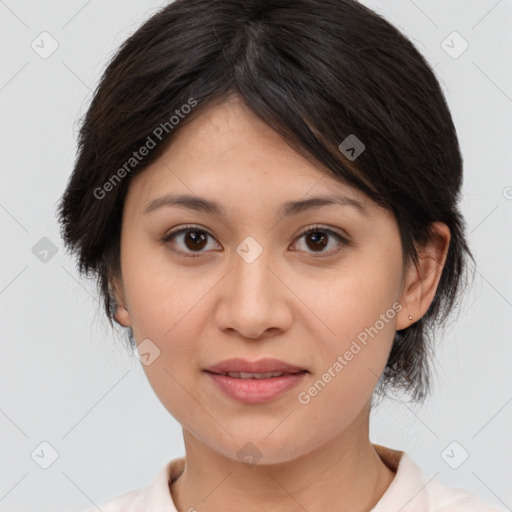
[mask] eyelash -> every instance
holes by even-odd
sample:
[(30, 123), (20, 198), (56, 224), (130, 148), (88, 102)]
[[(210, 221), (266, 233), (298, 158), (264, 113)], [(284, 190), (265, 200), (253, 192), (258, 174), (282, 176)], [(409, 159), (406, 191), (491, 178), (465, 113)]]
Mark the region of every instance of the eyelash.
[[(320, 225), (314, 225), (301, 232), (296, 238), (299, 238), (312, 233), (317, 232), (327, 233), (337, 238), (340, 243), (340, 247), (336, 249), (317, 255), (314, 253), (309, 253), (315, 258), (324, 258), (336, 255), (351, 244), (348, 239), (333, 231)], [(162, 239), (162, 243), (166, 243), (181, 234), (191, 231), (195, 231), (208, 234), (209, 237), (214, 238), (207, 230), (195, 225), (186, 225), (165, 235)], [(176, 251), (172, 250), (181, 256), (193, 258), (202, 256), (204, 251), (199, 251), (195, 253), (186, 253), (182, 251)]]

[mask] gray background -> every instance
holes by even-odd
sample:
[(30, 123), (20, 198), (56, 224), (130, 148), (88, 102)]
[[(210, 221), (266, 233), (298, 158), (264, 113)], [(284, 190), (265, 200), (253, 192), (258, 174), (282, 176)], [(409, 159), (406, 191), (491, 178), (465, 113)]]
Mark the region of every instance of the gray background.
[[(165, 2), (145, 0), (38, 1), (0, 0), (0, 38), (2, 62), (0, 69), (0, 147), (1, 155), (0, 222), (2, 238), (0, 277), (1, 352), (0, 425), (0, 511), (79, 511), (149, 483), (168, 460), (184, 454), (180, 427), (155, 397), (137, 360), (126, 353), (104, 319), (93, 282), (78, 278), (73, 261), (64, 253), (54, 212), (74, 162), (78, 121), (85, 112), (104, 66), (119, 44)], [(423, 407), (412, 406), (400, 397), (385, 401), (372, 416), (371, 441), (408, 452), (427, 474), (452, 487), (465, 487), (500, 508), (512, 508), (512, 432), (511, 338), (512, 292), (511, 251), (512, 181), (509, 158), (512, 111), (511, 41), (512, 5), (510, 0), (455, 1), (387, 0), (366, 2), (409, 36), (435, 69), (447, 97), (458, 132), (465, 163), (463, 211), (468, 222), (470, 242), (477, 261), (476, 279), (458, 319), (447, 329), (437, 350), (436, 390)], [(41, 32), (48, 31), (60, 46), (45, 60), (30, 45), (41, 44)], [(456, 30), (470, 45), (459, 57), (462, 41), (447, 37)], [(51, 462), (52, 448), (59, 456), (46, 470), (40, 466)], [(449, 467), (459, 463), (466, 450), (470, 457), (456, 469)], [(56, 254), (40, 252), (54, 244)]]

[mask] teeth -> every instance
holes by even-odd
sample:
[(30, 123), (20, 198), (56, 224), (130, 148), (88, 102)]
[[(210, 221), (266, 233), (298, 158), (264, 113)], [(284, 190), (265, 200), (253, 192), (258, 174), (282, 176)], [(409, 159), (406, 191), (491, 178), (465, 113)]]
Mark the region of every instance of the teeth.
[(278, 372), (257, 373), (243, 372), (228, 372), (224, 374), (232, 378), (249, 379), (263, 379), (285, 375), (285, 373), (276, 371)]

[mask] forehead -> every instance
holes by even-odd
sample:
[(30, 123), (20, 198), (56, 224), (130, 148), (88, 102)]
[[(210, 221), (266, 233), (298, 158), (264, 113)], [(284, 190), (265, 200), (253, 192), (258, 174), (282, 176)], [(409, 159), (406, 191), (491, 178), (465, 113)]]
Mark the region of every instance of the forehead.
[[(163, 195), (200, 196), (205, 199), (218, 198), (217, 203), (244, 203), (249, 209), (251, 201), (259, 206), (277, 204), (281, 205), (281, 213), (297, 213), (301, 207), (290, 202), (321, 196), (330, 196), (335, 203), (351, 204), (362, 213), (369, 215), (373, 204), (362, 192), (335, 179), (289, 146), (282, 137), (251, 111), (247, 106), (234, 97), (223, 103), (206, 108), (178, 131), (169, 146), (157, 161), (140, 174), (134, 177), (130, 187), (131, 199), (144, 204), (136, 208), (141, 212), (164, 200)], [(212, 213), (221, 214), (209, 201), (211, 205), (203, 207), (204, 212), (209, 208)], [(167, 203), (171, 204), (172, 200), (168, 198)], [(200, 210), (199, 200), (196, 204)]]
[(177, 158), (184, 154), (195, 161), (204, 162), (206, 168), (216, 164), (231, 167), (230, 163), (235, 162), (243, 165), (241, 172), (247, 179), (251, 179), (250, 170), (256, 169), (261, 173), (275, 173), (279, 170), (279, 174), (288, 179), (300, 174), (314, 175), (317, 179), (325, 175), (319, 169), (289, 146), (281, 136), (261, 119), (240, 100), (236, 96), (228, 98), (225, 102), (208, 107), (179, 131), (167, 151)]

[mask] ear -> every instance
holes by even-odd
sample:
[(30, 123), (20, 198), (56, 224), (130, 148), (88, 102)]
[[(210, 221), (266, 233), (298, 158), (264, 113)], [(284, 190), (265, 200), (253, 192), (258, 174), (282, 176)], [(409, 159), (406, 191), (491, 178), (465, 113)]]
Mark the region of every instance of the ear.
[(113, 279), (109, 279), (109, 289), (111, 294), (111, 298), (115, 301), (116, 306), (116, 310), (114, 314), (114, 318), (121, 326), (127, 327), (131, 325), (130, 316), (126, 304), (124, 287), (120, 279), (116, 278), (111, 278)]
[[(441, 222), (435, 222), (431, 224), (432, 240), (425, 245), (417, 248), (419, 262), (417, 267), (411, 260), (407, 273), (402, 295), (399, 301), (403, 308), (398, 315), (396, 327), (397, 330), (404, 329), (422, 317), (428, 309), (434, 298), (446, 259), (451, 238), (450, 231), (447, 225)], [(409, 315), (413, 317), (409, 321)]]

